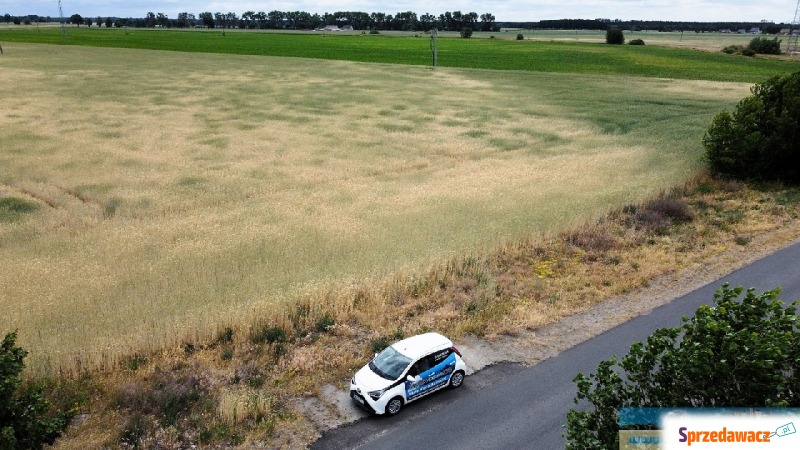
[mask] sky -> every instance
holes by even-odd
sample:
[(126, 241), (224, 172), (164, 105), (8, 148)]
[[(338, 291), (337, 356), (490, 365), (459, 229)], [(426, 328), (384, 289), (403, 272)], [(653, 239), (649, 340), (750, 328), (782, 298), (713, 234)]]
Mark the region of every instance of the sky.
[[(788, 23), (792, 21), (798, 4), (797, 0), (553, 0), (342, 0), (201, 1), (180, 0), (61, 0), (65, 17), (76, 13), (86, 17), (106, 16), (123, 17), (143, 17), (149, 12), (164, 13), (171, 18), (184, 11), (197, 15), (202, 11), (242, 13), (246, 11), (304, 11), (322, 14), (327, 12), (346, 11), (381, 12), (389, 14), (410, 11), (420, 14), (429, 13), (437, 16), (447, 11), (475, 12), (479, 14), (492, 13), (498, 21), (535, 21), (551, 19), (597, 19), (689, 21), (712, 22), (757, 22), (762, 20)], [(59, 17), (58, 0), (0, 0), (0, 16), (7, 13), (15, 16), (33, 14), (44, 16)]]

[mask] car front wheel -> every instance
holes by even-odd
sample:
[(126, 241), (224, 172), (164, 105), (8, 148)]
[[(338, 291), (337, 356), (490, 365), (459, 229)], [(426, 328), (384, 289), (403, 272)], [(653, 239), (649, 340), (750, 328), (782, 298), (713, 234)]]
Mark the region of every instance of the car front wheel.
[(399, 413), (403, 406), (403, 401), (401, 397), (394, 397), (388, 402), (386, 406), (385, 411), (388, 416), (393, 416)]
[(462, 385), (464, 378), (464, 373), (460, 371), (456, 371), (451, 377), (449, 383), (449, 387), (454, 389), (457, 388)]

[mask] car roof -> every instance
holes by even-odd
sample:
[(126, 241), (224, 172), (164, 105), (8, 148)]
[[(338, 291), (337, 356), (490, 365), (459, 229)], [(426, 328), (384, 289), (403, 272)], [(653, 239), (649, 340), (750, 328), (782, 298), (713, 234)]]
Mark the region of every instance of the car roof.
[(430, 352), (439, 349), (447, 348), (454, 345), (450, 340), (438, 333), (426, 333), (404, 339), (393, 344), (392, 347), (404, 355), (412, 359), (416, 359), (426, 355)]

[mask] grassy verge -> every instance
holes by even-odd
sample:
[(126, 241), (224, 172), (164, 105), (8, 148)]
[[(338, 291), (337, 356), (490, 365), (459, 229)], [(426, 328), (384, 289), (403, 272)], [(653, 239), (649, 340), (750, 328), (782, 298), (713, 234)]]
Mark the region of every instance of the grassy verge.
[[(592, 42), (566, 42), (549, 40), (465, 39), (444, 36), (439, 43), (439, 66), (451, 67), (567, 73), (574, 73), (743, 82), (755, 83), (773, 75), (797, 70), (798, 62), (732, 56), (723, 54), (660, 46), (613, 46)], [(133, 29), (99, 29), (77, 28), (68, 30), (67, 38), (63, 39), (59, 29), (50, 27), (39, 30), (31, 28), (0, 28), (0, 41), (19, 42), (228, 54), (295, 57), (428, 66), (431, 60), (429, 37), (423, 33), (383, 36), (352, 34), (335, 35), (288, 33), (228, 32), (224, 35), (218, 31), (180, 31)]]
[(184, 347), (173, 352), (131, 359), (127, 373), (87, 376), (80, 389), (98, 388), (101, 393), (82, 405), (91, 418), (60, 443), (61, 449), (101, 446), (122, 442), (158, 445), (198, 443), (229, 445), (304, 446), (318, 434), (299, 406), (303, 397), (319, 396), (325, 384), (343, 385), (377, 348), (399, 338), (434, 329), (454, 337), (513, 335), (538, 328), (609, 298), (641, 288), (657, 277), (669, 274), (676, 276), (714, 262), (731, 248), (746, 248), (754, 237), (789, 228), (797, 237), (800, 212), (800, 192), (795, 188), (759, 187), (702, 178), (642, 204), (632, 204), (585, 225), (546, 239), (536, 238), (504, 247), (484, 257), (459, 258), (408, 279), (391, 280), (382, 285), (356, 285), (347, 290), (352, 303), (344, 310), (317, 310), (302, 302), (282, 323), (272, 323), (249, 335), (226, 330), (211, 345)]

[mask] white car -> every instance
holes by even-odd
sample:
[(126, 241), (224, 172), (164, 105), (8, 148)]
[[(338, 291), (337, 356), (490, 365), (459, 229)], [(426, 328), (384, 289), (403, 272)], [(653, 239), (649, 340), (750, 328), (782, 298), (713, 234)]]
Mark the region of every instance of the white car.
[(463, 383), (466, 367), (459, 352), (450, 340), (437, 333), (427, 333), (402, 340), (391, 345), (375, 356), (371, 362), (359, 370), (351, 380), (350, 397), (362, 407), (375, 414), (396, 415), (404, 405), (445, 387), (457, 388)]

